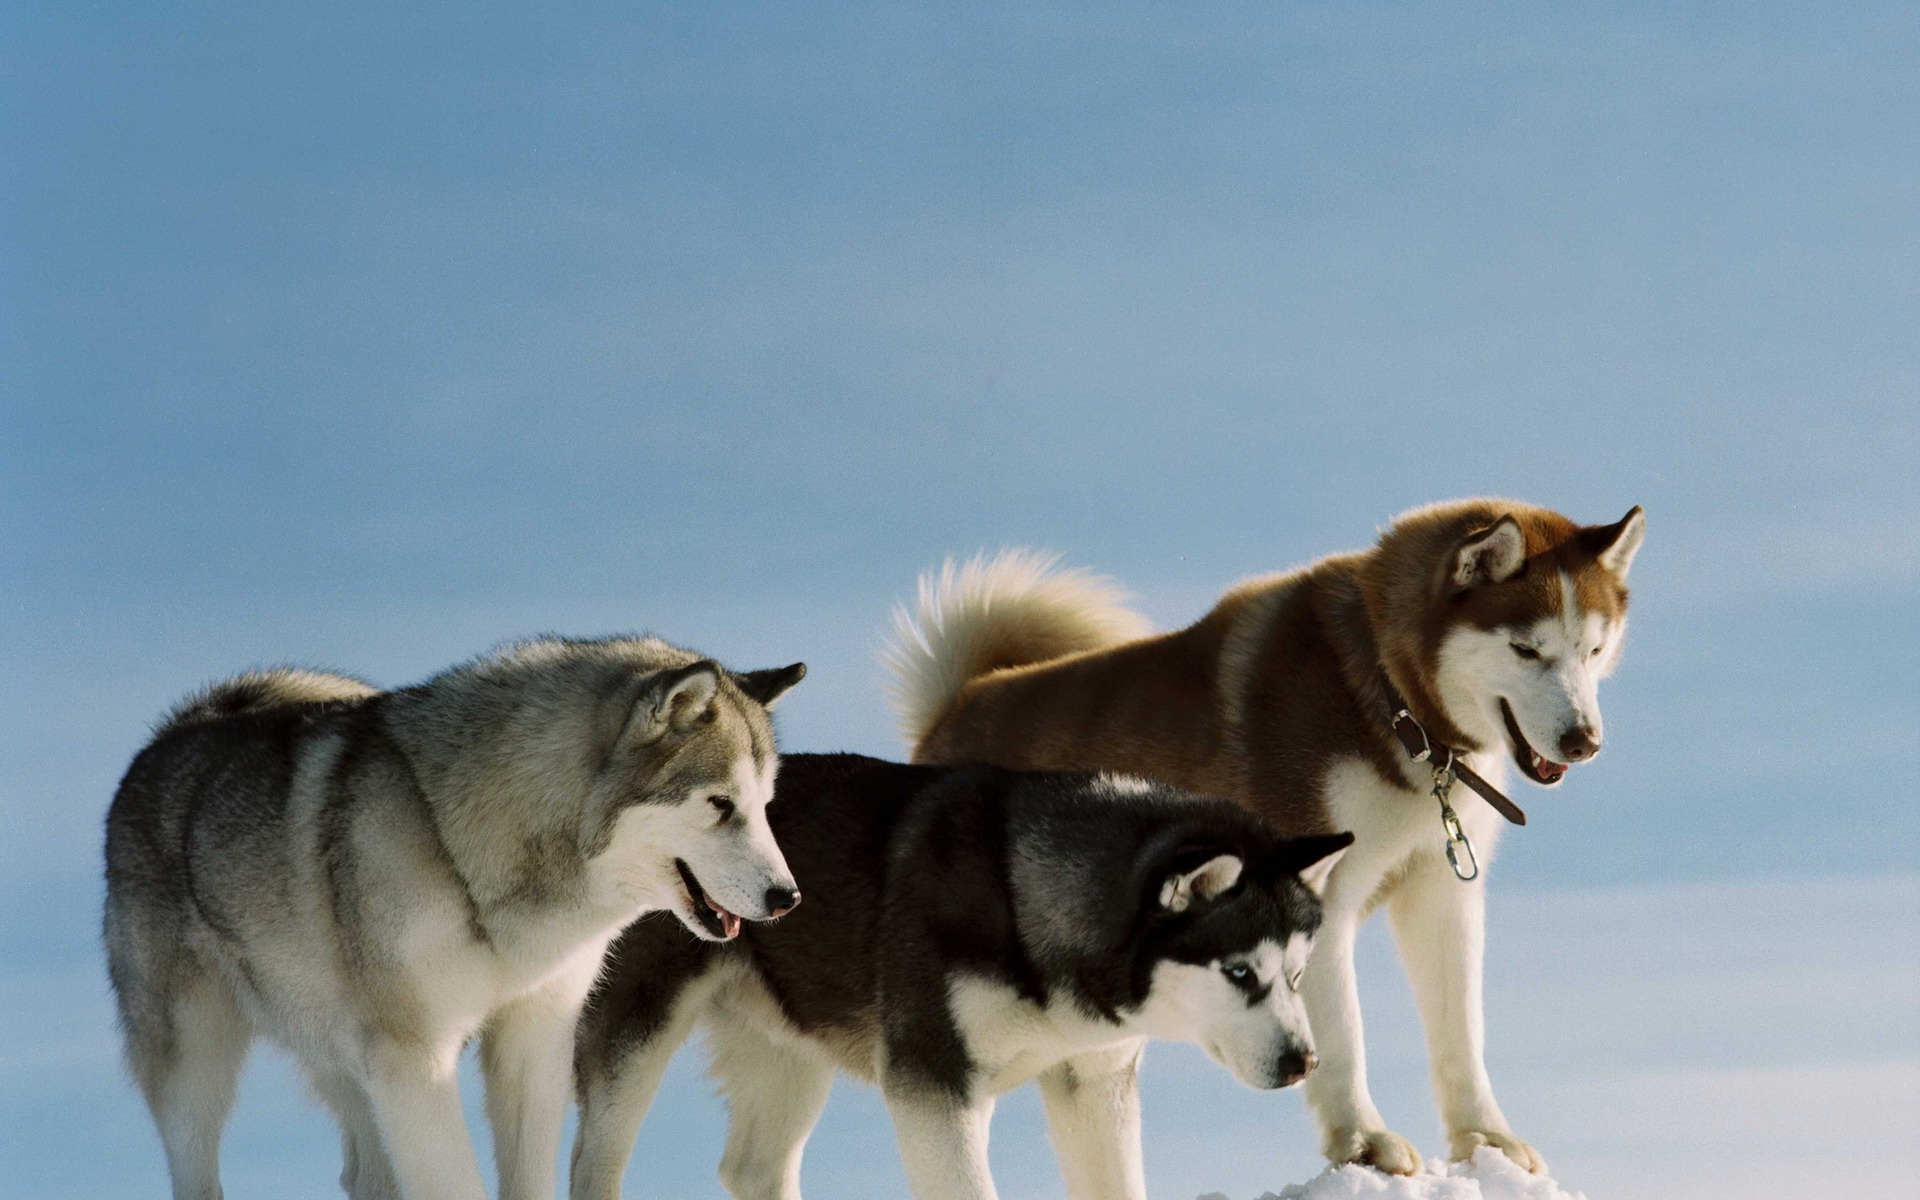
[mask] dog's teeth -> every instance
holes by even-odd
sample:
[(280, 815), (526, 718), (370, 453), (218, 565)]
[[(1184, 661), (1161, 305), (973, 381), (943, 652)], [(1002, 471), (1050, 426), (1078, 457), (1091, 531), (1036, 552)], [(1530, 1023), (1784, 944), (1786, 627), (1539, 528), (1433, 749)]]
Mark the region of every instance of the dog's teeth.
[(706, 905), (718, 920), (725, 938), (730, 939), (738, 933), (741, 925), (741, 918), (717, 903), (709, 895), (704, 898)]

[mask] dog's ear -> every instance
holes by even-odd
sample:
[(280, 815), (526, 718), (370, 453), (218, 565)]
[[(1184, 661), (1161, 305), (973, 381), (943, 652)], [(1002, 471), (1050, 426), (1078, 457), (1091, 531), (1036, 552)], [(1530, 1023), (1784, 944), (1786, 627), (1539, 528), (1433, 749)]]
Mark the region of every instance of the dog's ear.
[(1508, 581), (1520, 572), (1526, 560), (1525, 536), (1517, 520), (1510, 514), (1501, 517), (1496, 523), (1465, 538), (1455, 551), (1449, 576), (1450, 585), (1457, 590)]
[(1289, 840), (1281, 844), (1277, 854), (1278, 863), (1284, 872), (1298, 875), (1304, 885), (1317, 896), (1323, 895), (1326, 883), (1332, 871), (1354, 841), (1354, 836), (1350, 831), (1336, 834), (1312, 836)]
[(647, 680), (637, 699), (628, 725), (629, 731), (649, 740), (663, 736), (670, 731), (683, 732), (709, 716), (718, 686), (721, 668), (712, 661), (702, 660), (683, 667), (660, 671)]
[(1581, 531), (1581, 539), (1603, 567), (1623, 583), (1646, 534), (1644, 509), (1636, 505), (1619, 521), (1610, 525), (1589, 527)]
[(785, 667), (766, 669), (734, 674), (733, 679), (742, 692), (765, 707), (772, 708), (781, 696), (805, 677), (807, 670), (805, 663), (795, 663)]
[(1171, 875), (1163, 882), (1159, 897), (1160, 907), (1171, 912), (1184, 912), (1195, 904), (1210, 902), (1238, 882), (1244, 866), (1243, 859), (1231, 854), (1220, 854), (1191, 870)]

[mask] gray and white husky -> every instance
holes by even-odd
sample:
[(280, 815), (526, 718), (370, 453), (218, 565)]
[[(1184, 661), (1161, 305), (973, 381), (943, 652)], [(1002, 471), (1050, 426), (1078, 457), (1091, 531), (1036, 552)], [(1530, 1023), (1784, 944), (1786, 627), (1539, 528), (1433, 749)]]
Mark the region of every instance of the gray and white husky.
[(882, 1086), (916, 1200), (992, 1200), (986, 1132), (997, 1094), (1037, 1078), (1070, 1195), (1080, 1200), (1143, 1200), (1136, 1069), (1148, 1037), (1195, 1042), (1245, 1083), (1262, 1089), (1298, 1084), (1315, 1062), (1298, 984), (1321, 913), (1316, 890), (1350, 841), (1346, 833), (1283, 841), (1256, 817), (1229, 803), (1113, 776), (1021, 774), (990, 767), (915, 767), (848, 755), (786, 756), (770, 823), (808, 892), (809, 904), (779, 922), (753, 927), (727, 947), (691, 939), (673, 923), (648, 917), (621, 935), (581, 1023), (576, 1069), (582, 1112), (572, 1176), (573, 1200), (615, 1200), (634, 1139), (669, 1059), (697, 1024), (706, 1023), (732, 1118), (720, 1178), (739, 1200), (798, 1200), (801, 1150), (825, 1103), (836, 1067)]
[(765, 818), (777, 763), (767, 707), (804, 674), (803, 665), (739, 675), (655, 638), (528, 641), (402, 690), (384, 692), (345, 677), (289, 669), (248, 674), (215, 685), (172, 710), (124, 777), (107, 818), (105, 942), (130, 1064), (165, 1142), (175, 1200), (218, 1200), (218, 1139), (251, 1038), (267, 1034), (294, 1053), (343, 1129), (343, 1187), (355, 1200), (480, 1200), (484, 1189), (456, 1090), (456, 1058), (478, 1033), (503, 1198), (552, 1196), (577, 1014), (615, 934), (642, 912), (669, 909), (696, 938), (720, 940), (792, 908), (800, 898)]

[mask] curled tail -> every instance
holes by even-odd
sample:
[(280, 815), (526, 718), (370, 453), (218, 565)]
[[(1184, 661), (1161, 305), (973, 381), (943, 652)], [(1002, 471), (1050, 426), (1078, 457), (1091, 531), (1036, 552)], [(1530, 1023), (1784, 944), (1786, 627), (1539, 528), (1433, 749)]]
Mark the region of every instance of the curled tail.
[(1134, 639), (1152, 632), (1146, 619), (1125, 606), (1126, 595), (1113, 581), (1079, 569), (1057, 570), (1058, 556), (1027, 549), (1009, 549), (991, 558), (976, 556), (962, 565), (952, 559), (919, 577), (917, 604), (897, 606), (893, 615), (894, 633), (883, 653), (883, 662), (894, 678), (892, 695), (901, 726), (910, 743), (917, 747), (950, 708), (967, 681), (993, 670), (1033, 663)]
[(191, 725), (259, 712), (286, 705), (357, 700), (378, 694), (378, 689), (351, 677), (295, 668), (278, 668), (247, 672), (207, 686), (178, 703), (162, 718), (155, 731), (156, 735)]

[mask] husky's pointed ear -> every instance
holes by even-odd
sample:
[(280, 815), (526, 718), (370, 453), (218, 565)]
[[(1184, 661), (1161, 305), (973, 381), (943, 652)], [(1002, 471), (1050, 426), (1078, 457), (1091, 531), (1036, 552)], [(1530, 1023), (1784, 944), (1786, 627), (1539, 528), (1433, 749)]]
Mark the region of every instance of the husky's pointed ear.
[(771, 708), (783, 694), (805, 677), (808, 667), (803, 663), (795, 663), (786, 667), (766, 669), (734, 674), (733, 679), (742, 692), (765, 707)]
[(649, 740), (662, 736), (671, 731), (683, 731), (709, 716), (718, 686), (721, 667), (710, 660), (703, 660), (686, 666), (662, 671), (651, 677), (639, 693), (628, 727), (629, 731)]
[(1644, 539), (1645, 527), (1644, 509), (1636, 505), (1619, 521), (1611, 525), (1590, 527), (1582, 531), (1582, 539), (1595, 555), (1599, 564), (1624, 583), (1632, 562)]
[(1171, 875), (1162, 884), (1159, 899), (1162, 908), (1171, 912), (1184, 912), (1195, 904), (1211, 901), (1230, 888), (1239, 880), (1244, 865), (1242, 859), (1232, 854), (1221, 854), (1191, 870)]
[(1298, 875), (1304, 885), (1317, 896), (1323, 895), (1326, 883), (1332, 871), (1353, 843), (1355, 837), (1350, 831), (1329, 835), (1318, 835), (1289, 840), (1280, 847), (1278, 856), (1284, 871)]
[(1450, 585), (1457, 590), (1488, 584), (1505, 582), (1518, 574), (1524, 565), (1526, 557), (1525, 536), (1517, 520), (1510, 514), (1502, 517), (1492, 526), (1469, 535), (1456, 550), (1449, 575)]

